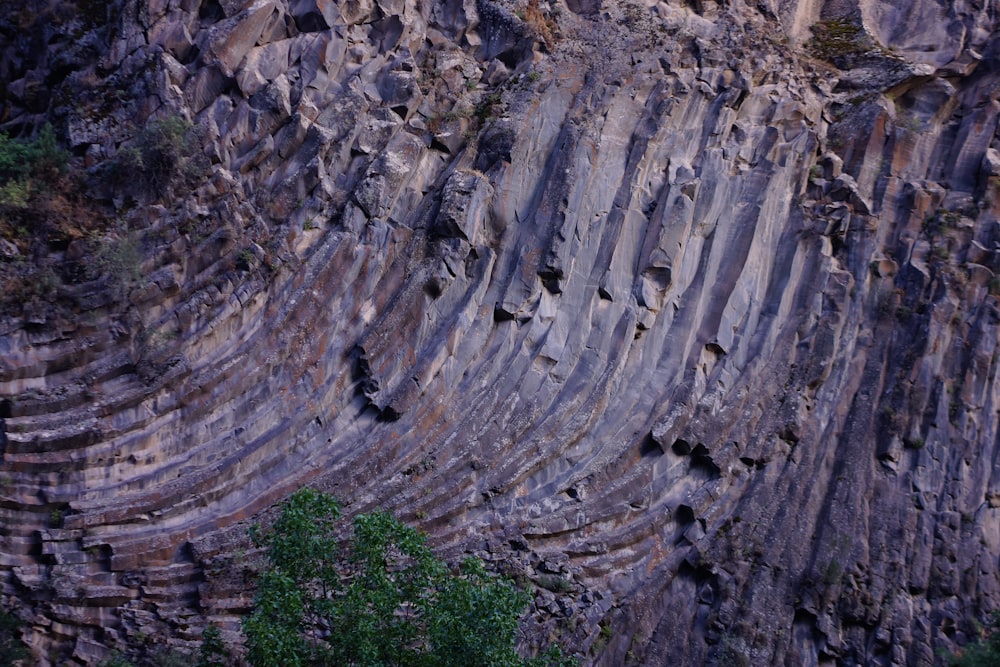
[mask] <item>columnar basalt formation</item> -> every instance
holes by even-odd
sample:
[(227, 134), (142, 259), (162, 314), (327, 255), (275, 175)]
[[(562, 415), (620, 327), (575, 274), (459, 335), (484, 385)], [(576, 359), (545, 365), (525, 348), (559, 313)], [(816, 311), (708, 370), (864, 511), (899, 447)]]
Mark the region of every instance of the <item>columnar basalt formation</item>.
[[(190, 648), (210, 621), (235, 643), (256, 560), (245, 530), (291, 490), (310, 482), (336, 493), (351, 513), (383, 506), (428, 532), (443, 555), (474, 552), (534, 591), (527, 645), (556, 638), (588, 663), (698, 665), (740, 654), (752, 665), (921, 665), (971, 639), (977, 621), (1000, 606), (1000, 392), (997, 387), (1000, 345), (1000, 43), (996, 2), (836, 0), (643, 2), (470, 0), (126, 0), (97, 8), (83, 1), (3, 20), (3, 118), (9, 131), (24, 131), (50, 119), (96, 183), (135, 140), (135, 125), (178, 116), (194, 123), (199, 171), (167, 190), (97, 193), (142, 251), (139, 279), (69, 279), (0, 320), (0, 573), (4, 605), (27, 622), (25, 635), (39, 664), (94, 664), (116, 647), (141, 652), (144, 636)], [(41, 261), (16, 238), (0, 247), (2, 261)], [(80, 241), (69, 241), (44, 260), (79, 263)]]

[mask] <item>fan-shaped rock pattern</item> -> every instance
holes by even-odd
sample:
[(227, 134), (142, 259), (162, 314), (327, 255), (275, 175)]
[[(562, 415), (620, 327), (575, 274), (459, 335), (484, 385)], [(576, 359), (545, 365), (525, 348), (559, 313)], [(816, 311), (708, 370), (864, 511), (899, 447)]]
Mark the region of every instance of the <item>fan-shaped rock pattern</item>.
[[(492, 1), (131, 0), (108, 9), (108, 22), (83, 26), (100, 60), (70, 63), (64, 90), (89, 70), (130, 96), (104, 117), (85, 104), (66, 111), (66, 133), (79, 155), (112, 156), (131, 115), (179, 113), (198, 125), (211, 168), (196, 190), (127, 213), (146, 250), (145, 279), (117, 301), (99, 282), (76, 287), (79, 315), (6, 318), (0, 331), (0, 503), (3, 595), (31, 625), (25, 634), (42, 664), (92, 664), (110, 650), (154, 634), (188, 646), (211, 620), (235, 640), (255, 557), (245, 538), (245, 525), (298, 485), (315, 482), (335, 492), (353, 512), (383, 505), (428, 531), (444, 554), (474, 551), (535, 590), (529, 634), (538, 643), (551, 634), (595, 664), (699, 664), (737, 650), (756, 664), (931, 664), (935, 650), (966, 642), (977, 618), (1000, 605), (1000, 483), (998, 417), (1000, 146), (997, 135), (1000, 47), (991, 3), (878, 1), (566, 3), (515, 5)], [(39, 49), (8, 67), (10, 109), (27, 116), (16, 95), (57, 56)], [(826, 63), (810, 26), (843, 25), (857, 48)]]

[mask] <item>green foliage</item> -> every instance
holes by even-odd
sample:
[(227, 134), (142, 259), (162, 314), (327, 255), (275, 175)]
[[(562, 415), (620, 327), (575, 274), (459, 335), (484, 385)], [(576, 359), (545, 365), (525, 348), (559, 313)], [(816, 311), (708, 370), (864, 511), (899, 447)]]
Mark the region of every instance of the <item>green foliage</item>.
[(349, 583), (343, 593), (334, 597), (328, 607), (330, 617), (341, 621), (353, 619), (351, 623), (344, 624), (338, 636), (332, 637), (329, 654), (334, 664), (370, 665), (381, 664), (410, 665), (420, 663), (419, 654), (424, 652), (422, 636), (425, 632), (436, 640), (441, 631), (441, 627), (448, 619), (435, 617), (435, 596), (445, 598), (447, 593), (435, 589), (446, 585), (447, 571), (426, 546), (421, 535), (384, 513), (359, 516), (355, 522), (353, 552), (350, 557)]
[(613, 630), (610, 624), (602, 623), (600, 626), (599, 634), (593, 645), (592, 650), (595, 653), (599, 653), (604, 650), (608, 643), (613, 637)]
[(568, 580), (558, 575), (546, 574), (538, 576), (535, 580), (536, 585), (558, 594), (565, 594), (572, 590), (573, 584)]
[(251, 537), (256, 545), (266, 547), (274, 570), (295, 573), (294, 583), (299, 585), (317, 577), (325, 582), (334, 582), (336, 575), (334, 563), (337, 553), (337, 542), (332, 536), (333, 527), (340, 516), (339, 504), (332, 497), (306, 487), (292, 495), (283, 507), (281, 514), (268, 533), (261, 533), (258, 526), (251, 528)]
[(983, 636), (980, 640), (967, 646), (957, 654), (951, 657), (948, 664), (952, 667), (1000, 667), (1000, 612), (995, 612), (990, 623), (984, 631)]
[(0, 609), (0, 665), (12, 665), (16, 662), (28, 658), (28, 652), (20, 637), (21, 622), (12, 614)]
[(17, 208), (26, 208), (29, 203), (33, 189), (32, 184), (28, 179), (13, 179), (0, 186), (0, 204)]
[(30, 170), (30, 144), (21, 140), (9, 138), (5, 133), (0, 133), (0, 179), (6, 180), (26, 175)]
[(195, 667), (224, 667), (228, 664), (230, 655), (222, 640), (220, 630), (217, 626), (211, 625), (206, 627), (202, 634), (202, 641), (198, 653), (198, 660), (195, 664)]
[(305, 488), (291, 497), (270, 531), (251, 530), (255, 543), (266, 548), (269, 566), (260, 576), (254, 610), (244, 621), (249, 661), (258, 667), (298, 667), (307, 665), (429, 667), (570, 667), (576, 663), (555, 647), (533, 661), (520, 658), (515, 649), (518, 620), (529, 599), (507, 580), (488, 574), (479, 560), (467, 559), (456, 574), (432, 554), (424, 535), (381, 511), (355, 518), (353, 541), (341, 551), (331, 535), (340, 510), (333, 497)]
[(22, 208), (27, 207), (33, 194), (45, 189), (45, 184), (50, 184), (64, 171), (68, 158), (68, 153), (59, 147), (52, 127), (47, 123), (33, 140), (10, 139), (5, 133), (0, 133), (0, 205)]
[(142, 255), (139, 240), (136, 234), (126, 232), (117, 238), (107, 238), (100, 241), (90, 269), (93, 278), (102, 275), (108, 277), (110, 287), (116, 298), (125, 298), (132, 286), (142, 281), (143, 277), (141, 269)]
[(251, 537), (258, 546), (266, 547), (270, 568), (260, 576), (254, 612), (244, 620), (243, 628), (247, 638), (248, 656), (252, 664), (262, 667), (296, 667), (309, 664), (314, 657), (314, 642), (307, 641), (305, 634), (316, 629), (320, 610), (311, 608), (324, 602), (330, 588), (338, 583), (335, 565), (338, 544), (330, 535), (332, 527), (339, 515), (339, 507), (333, 498), (307, 488), (293, 495), (284, 506), (280, 516), (268, 533), (261, 533), (257, 526), (251, 529)]
[(560, 646), (553, 644), (548, 647), (540, 656), (533, 658), (529, 658), (523, 661), (523, 667), (579, 667), (579, 661), (574, 657), (564, 654)]
[(460, 576), (451, 576), (447, 572), (438, 583), (436, 605), (429, 610), (427, 631), (428, 641), (437, 656), (436, 664), (449, 665), (470, 665), (478, 662), (485, 665), (517, 665), (522, 663), (514, 649), (519, 616), (529, 601), (526, 594), (516, 589), (509, 581), (491, 576), (485, 570), (479, 560), (469, 558), (463, 564)]
[(97, 667), (136, 667), (140, 665), (146, 667), (191, 667), (193, 661), (193, 667), (227, 667), (230, 663), (230, 655), (223, 642), (219, 628), (210, 625), (202, 632), (202, 641), (197, 652), (193, 654), (185, 649), (163, 647), (161, 643), (154, 641), (152, 637), (139, 633), (135, 638), (143, 656), (135, 662), (122, 653), (116, 651), (99, 663)]
[(137, 135), (134, 143), (119, 151), (114, 169), (119, 186), (127, 190), (136, 187), (146, 194), (160, 194), (178, 176), (187, 175), (195, 163), (193, 159), (197, 145), (197, 137), (190, 122), (177, 114), (150, 121)]
[(10, 139), (5, 133), (0, 133), (0, 180), (33, 176), (38, 177), (60, 172), (64, 169), (69, 155), (60, 148), (51, 125), (45, 124), (39, 132), (38, 136), (31, 140)]
[(306, 624), (307, 609), (304, 591), (297, 588), (293, 579), (283, 573), (272, 570), (264, 573), (258, 582), (258, 589), (253, 613), (243, 621), (243, 630), (247, 637), (248, 658), (252, 664), (258, 667), (298, 667), (309, 664), (313, 657), (313, 647), (302, 634)]
[(495, 109), (502, 101), (502, 96), (500, 92), (494, 92), (482, 100), (476, 107), (476, 114), (481, 123), (485, 122), (495, 115)]
[(37, 177), (52, 177), (65, 170), (69, 154), (59, 146), (53, 129), (50, 124), (45, 124), (35, 139), (28, 144), (28, 161), (32, 174)]

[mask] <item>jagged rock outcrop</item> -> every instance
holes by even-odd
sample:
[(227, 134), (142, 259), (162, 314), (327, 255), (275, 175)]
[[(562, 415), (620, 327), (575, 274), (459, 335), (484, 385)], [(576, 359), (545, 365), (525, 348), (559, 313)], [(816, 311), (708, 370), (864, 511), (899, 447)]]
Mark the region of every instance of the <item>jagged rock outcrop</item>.
[[(428, 531), (445, 556), (473, 551), (534, 590), (528, 644), (555, 637), (589, 663), (697, 665), (738, 655), (753, 665), (923, 665), (970, 639), (977, 619), (1000, 606), (1000, 392), (997, 388), (1000, 296), (1000, 50), (994, 2), (833, 0), (699, 2), (303, 0), (127, 0), (99, 7), (81, 0), (54, 13), (3, 19), (3, 119), (17, 133), (51, 120), (97, 184), (147, 120), (180, 116), (196, 126), (200, 169), (167, 192), (95, 191), (141, 250), (138, 280), (61, 274), (57, 286), (0, 320), (0, 572), (4, 604), (29, 623), (25, 635), (40, 664), (94, 664), (116, 646), (141, 651), (144, 636), (184, 648), (212, 621), (236, 641), (254, 559), (245, 528), (291, 490), (309, 482), (334, 491), (353, 513), (381, 505)], [(81, 244), (50, 247), (52, 262), (80, 262)], [(17, 237), (1, 248), (3, 261), (25, 261), (27, 242)]]

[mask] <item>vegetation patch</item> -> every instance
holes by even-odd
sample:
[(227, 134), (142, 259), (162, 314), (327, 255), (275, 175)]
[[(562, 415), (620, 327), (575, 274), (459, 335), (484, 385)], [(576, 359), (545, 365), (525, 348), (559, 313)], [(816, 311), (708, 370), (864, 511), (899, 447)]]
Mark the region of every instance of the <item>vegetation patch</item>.
[(125, 231), (116, 237), (109, 237), (98, 241), (92, 268), (94, 279), (105, 275), (113, 295), (118, 299), (125, 298), (133, 285), (141, 283), (143, 276), (141, 271), (142, 255), (138, 236), (134, 233)]
[(43, 192), (56, 185), (67, 164), (69, 154), (58, 145), (52, 126), (46, 124), (35, 138), (27, 140), (9, 138), (5, 133), (0, 133), (0, 206), (6, 207), (23, 208), (30, 205), (33, 193)]
[(524, 659), (516, 651), (518, 620), (530, 598), (506, 579), (489, 574), (478, 559), (467, 559), (454, 571), (432, 554), (424, 535), (382, 511), (358, 516), (353, 523), (353, 539), (342, 545), (333, 537), (340, 513), (338, 503), (330, 496), (307, 488), (293, 494), (270, 530), (253, 529), (251, 535), (256, 545), (265, 549), (268, 566), (260, 575), (253, 613), (244, 620), (249, 662), (258, 667), (297, 667), (309, 665), (385, 665), (400, 666), (568, 667), (577, 664), (555, 645), (539, 658)]
[(558, 594), (566, 594), (574, 589), (573, 583), (569, 580), (561, 576), (549, 574), (542, 574), (535, 579), (535, 583), (540, 587)]
[(984, 628), (980, 628), (980, 638), (962, 649), (948, 659), (948, 664), (952, 667), (995, 667), (1000, 664), (1000, 612), (995, 612), (989, 624)]
[(28, 652), (20, 637), (21, 623), (18, 618), (4, 610), (0, 610), (0, 665), (11, 665), (28, 657)]
[(862, 54), (872, 49), (874, 45), (858, 23), (849, 19), (828, 19), (814, 24), (811, 28), (813, 36), (807, 44), (807, 48), (814, 57), (842, 66), (845, 59)]
[(116, 184), (126, 194), (139, 194), (155, 198), (164, 195), (167, 188), (178, 178), (192, 180), (202, 173), (205, 165), (197, 157), (197, 149), (200, 143), (200, 137), (191, 122), (178, 115), (171, 115), (150, 122), (138, 132), (134, 143), (120, 151), (112, 168)]
[(519, 12), (519, 17), (523, 20), (535, 31), (536, 35), (548, 45), (554, 44), (555, 40), (555, 35), (558, 29), (555, 21), (544, 13), (539, 6), (538, 0), (529, 0), (529, 1), (523, 12)]
[(104, 228), (108, 218), (87, 194), (83, 174), (68, 168), (69, 155), (59, 144), (52, 126), (46, 124), (32, 138), (12, 138), (0, 132), (0, 311), (18, 311), (27, 304), (43, 301), (54, 302), (61, 284), (84, 278), (77, 262), (40, 260), (53, 251), (65, 251), (72, 242)]

